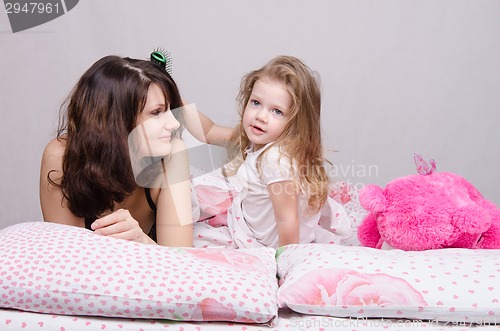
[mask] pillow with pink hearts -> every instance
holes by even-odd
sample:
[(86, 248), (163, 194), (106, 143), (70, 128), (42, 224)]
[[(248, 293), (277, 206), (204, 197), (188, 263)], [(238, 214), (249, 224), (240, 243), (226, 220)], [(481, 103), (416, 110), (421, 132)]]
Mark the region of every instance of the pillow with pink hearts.
[(447, 249), (420, 251), (382, 250), (364, 247), (317, 244), (291, 245), (280, 248), (277, 256), (279, 282), (278, 299), (280, 307), (286, 306), (299, 313), (340, 317), (406, 318), (469, 323), (500, 323), (500, 288), (499, 284), (500, 266), (500, 250)]
[(30, 222), (13, 225), (0, 231), (0, 307), (40, 313), (71, 315), (85, 315), (132, 318), (149, 318), (188, 321), (227, 321), (247, 323), (269, 323), (277, 314), (277, 289), (275, 255), (274, 248), (261, 248), (236, 250), (213, 248), (172, 248), (154, 245), (146, 245), (102, 236), (82, 228), (45, 222)]

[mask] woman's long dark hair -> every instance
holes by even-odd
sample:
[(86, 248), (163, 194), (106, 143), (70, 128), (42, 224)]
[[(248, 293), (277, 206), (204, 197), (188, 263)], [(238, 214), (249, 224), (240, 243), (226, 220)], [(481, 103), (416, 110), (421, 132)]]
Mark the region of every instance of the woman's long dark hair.
[[(69, 209), (78, 217), (94, 217), (112, 208), (115, 202), (122, 202), (137, 186), (131, 166), (127, 140), (129, 134), (134, 128), (138, 117), (145, 105), (150, 84), (157, 84), (162, 90), (171, 110), (182, 106), (181, 98), (175, 83), (168, 73), (158, 65), (146, 60), (139, 60), (114, 56), (107, 56), (94, 63), (82, 76), (62, 108), (66, 110), (60, 119), (57, 138), (66, 142), (62, 166), (62, 178), (49, 178), (53, 172), (49, 172), (48, 179), (51, 184), (59, 187), (67, 200)], [(181, 128), (175, 134), (180, 137)], [(176, 118), (182, 123), (182, 118)]]

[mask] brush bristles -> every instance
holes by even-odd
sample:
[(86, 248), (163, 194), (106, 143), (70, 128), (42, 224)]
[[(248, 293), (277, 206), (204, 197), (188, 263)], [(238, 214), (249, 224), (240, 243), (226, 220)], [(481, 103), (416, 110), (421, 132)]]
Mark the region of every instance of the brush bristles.
[[(151, 58), (151, 60), (163, 66), (167, 72), (171, 75), (172, 75), (172, 57), (170, 52), (169, 52), (165, 49), (161, 47), (157, 47), (153, 52)], [(159, 53), (164, 56), (164, 61), (156, 60), (158, 59), (153, 59), (153, 54), (155, 53)]]

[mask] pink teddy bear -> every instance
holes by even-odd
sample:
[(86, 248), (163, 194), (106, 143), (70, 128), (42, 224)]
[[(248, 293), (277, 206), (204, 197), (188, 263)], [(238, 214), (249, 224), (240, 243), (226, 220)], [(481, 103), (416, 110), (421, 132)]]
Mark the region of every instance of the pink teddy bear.
[(419, 174), (395, 179), (386, 185), (385, 190), (375, 185), (365, 186), (360, 193), (360, 203), (369, 212), (358, 229), (358, 237), (362, 245), (381, 249), (384, 242), (397, 249), (418, 251), (422, 250), (452, 247), (459, 248), (481, 248), (496, 249), (500, 248), (500, 210), (492, 203), (484, 198), (478, 190), (462, 177), (451, 173), (435, 173), (435, 162), (431, 160), (432, 169), (420, 156), (416, 154), (415, 160)]

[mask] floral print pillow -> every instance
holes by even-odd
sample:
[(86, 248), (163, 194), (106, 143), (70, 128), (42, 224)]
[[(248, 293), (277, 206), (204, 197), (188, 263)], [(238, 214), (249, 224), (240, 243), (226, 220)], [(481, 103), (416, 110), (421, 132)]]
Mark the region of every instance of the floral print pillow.
[(225, 176), (222, 171), (221, 167), (207, 173), (198, 171), (192, 168), (190, 172), (194, 174), (192, 181), (195, 193), (197, 198), (200, 211), (199, 221), (207, 221), (208, 224), (214, 227), (223, 226), (227, 226), (227, 212), (232, 203), (233, 199), (238, 195), (242, 188), (236, 176)]
[(289, 245), (280, 249), (277, 256), (279, 281), (278, 300), (280, 307), (286, 306), (299, 313), (343, 317), (412, 318), (469, 323), (500, 323), (500, 294), (498, 282), (500, 267), (500, 250), (445, 249), (416, 252), (407, 252), (400, 250), (380, 250), (363, 247), (351, 247), (335, 245), (310, 244), (306, 245)]
[(17, 224), (0, 231), (0, 307), (34, 312), (67, 315), (86, 315), (131, 318), (148, 318), (187, 321), (226, 321), (248, 323), (269, 323), (277, 314), (277, 291), (275, 250), (270, 248), (243, 249), (239, 250), (211, 248), (174, 248), (140, 244), (102, 236), (82, 228), (51, 223), (32, 222)]

